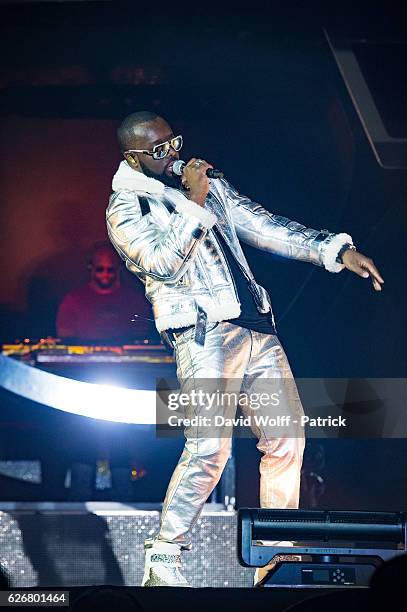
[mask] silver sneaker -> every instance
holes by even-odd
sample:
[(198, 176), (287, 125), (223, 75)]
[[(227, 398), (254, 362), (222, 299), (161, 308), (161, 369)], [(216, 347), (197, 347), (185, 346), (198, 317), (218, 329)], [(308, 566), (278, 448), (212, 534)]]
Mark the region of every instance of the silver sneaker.
[(145, 544), (145, 568), (142, 582), (142, 586), (147, 587), (167, 586), (182, 587), (188, 587), (190, 586), (180, 571), (181, 561), (181, 553), (179, 545), (163, 542), (156, 542), (152, 543), (147, 541)]

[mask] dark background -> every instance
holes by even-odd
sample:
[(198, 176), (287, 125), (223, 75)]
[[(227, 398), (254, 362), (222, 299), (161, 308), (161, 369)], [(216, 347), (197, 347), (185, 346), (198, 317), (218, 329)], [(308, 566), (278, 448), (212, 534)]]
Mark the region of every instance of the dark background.
[[(232, 184), (270, 210), (315, 228), (350, 233), (360, 252), (372, 257), (386, 281), (382, 293), (374, 292), (371, 282), (345, 271), (339, 274), (244, 247), (257, 279), (272, 296), (279, 335), (296, 376), (371, 377), (404, 377), (406, 373), (406, 294), (404, 269), (407, 171), (382, 169), (377, 164), (323, 34), (324, 26), (348, 35), (407, 39), (399, 16), (390, 8), (367, 13), (331, 7), (323, 14), (312, 6), (279, 8), (277, 4), (234, 6), (233, 11), (215, 7), (167, 6), (117, 2), (3, 3), (0, 48), (2, 106), (0, 140), (2, 147), (0, 185), (2, 216), (3, 271), (0, 292), (1, 338), (53, 335), (56, 306), (64, 293), (85, 278), (84, 256), (91, 243), (106, 236), (104, 218), (111, 178), (120, 160), (114, 130), (125, 115), (143, 109), (159, 112), (186, 139), (182, 157), (201, 156), (223, 170)], [(402, 508), (407, 498), (401, 479), (407, 463), (404, 441), (326, 441), (326, 477), (331, 491), (324, 504)], [(242, 442), (239, 493), (240, 504), (256, 505), (253, 477), (256, 471), (253, 446)]]

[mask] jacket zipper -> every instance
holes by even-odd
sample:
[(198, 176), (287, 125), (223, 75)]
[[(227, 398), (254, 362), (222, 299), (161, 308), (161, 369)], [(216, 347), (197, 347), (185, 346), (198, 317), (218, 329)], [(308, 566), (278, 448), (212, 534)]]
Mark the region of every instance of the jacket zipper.
[[(231, 254), (235, 260), (244, 276), (248, 282), (249, 289), (254, 297), (258, 305), (262, 306), (261, 296), (256, 287), (254, 279), (251, 278), (246, 271), (231, 249), (230, 250)], [(215, 240), (219, 246), (223, 254), (233, 281), (234, 286), (237, 294), (236, 286), (232, 275), (222, 246), (218, 240), (215, 231), (211, 230), (214, 236)]]
[[(231, 248), (230, 251), (232, 255), (239, 267), (241, 271), (247, 280), (249, 289), (258, 305), (258, 306), (262, 306), (262, 302), (260, 294), (257, 289), (254, 279), (250, 278), (246, 271), (233, 252)], [(235, 290), (236, 295), (238, 295), (237, 292), (236, 285), (234, 280), (233, 275), (230, 270), (228, 262), (222, 246), (218, 240), (216, 236), (215, 232), (212, 232), (216, 241), (220, 248), (223, 254), (232, 279)], [(239, 304), (240, 302), (238, 298)]]
[(199, 260), (201, 267), (209, 292), (212, 297), (214, 297), (214, 292), (213, 292), (209, 278), (207, 275), (204, 263), (201, 257), (199, 252), (198, 251), (197, 257)]
[(218, 240), (214, 231), (210, 230), (211, 233), (213, 237), (214, 241), (219, 248), (221, 252), (224, 259), (224, 263), (226, 264), (226, 267), (232, 280), (235, 294), (235, 296), (240, 306), (241, 304), (238, 294), (237, 289), (233, 275), (230, 268), (224, 251), (222, 246)]
[[(258, 305), (262, 306), (261, 296), (257, 290), (254, 279), (249, 276), (245, 269), (235, 255), (231, 248), (230, 250), (231, 254), (235, 260), (244, 276), (248, 282), (249, 289)], [(235, 289), (236, 296), (238, 296), (236, 286), (234, 280), (233, 275), (230, 270), (228, 262), (222, 246), (218, 240), (215, 231), (211, 230), (216, 242), (219, 246), (222, 253), (223, 253), (226, 264), (232, 278)], [(218, 199), (211, 191), (210, 195), (219, 205), (222, 209), (223, 208)]]
[[(182, 270), (187, 267), (187, 263), (188, 263), (192, 256), (198, 248), (201, 242), (201, 240), (197, 240), (193, 246), (191, 248), (187, 254), (181, 266), (181, 270)], [(181, 279), (185, 274), (186, 274), (187, 270), (185, 270), (180, 276)], [(178, 283), (180, 279), (177, 281), (173, 281)]]
[[(232, 255), (239, 267), (242, 273), (245, 277), (248, 282), (249, 289), (253, 295), (258, 305), (262, 307), (261, 297), (258, 291), (254, 280), (247, 273), (245, 269), (239, 261), (231, 249), (230, 250)], [(223, 254), (228, 268), (233, 281), (234, 286), (237, 294), (236, 286), (234, 280), (233, 275), (230, 270), (225, 253), (222, 246), (218, 240), (215, 232), (211, 230), (214, 236), (216, 242), (219, 246)]]

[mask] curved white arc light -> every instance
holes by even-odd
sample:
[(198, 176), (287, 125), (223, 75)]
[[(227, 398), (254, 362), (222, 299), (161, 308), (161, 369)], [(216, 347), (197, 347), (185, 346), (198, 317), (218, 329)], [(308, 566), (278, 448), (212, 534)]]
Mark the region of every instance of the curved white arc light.
[(143, 424), (156, 424), (156, 394), (154, 390), (136, 390), (120, 387), (77, 381), (40, 370), (0, 354), (0, 386), (9, 391), (32, 401), (63, 411), (92, 418), (124, 423)]

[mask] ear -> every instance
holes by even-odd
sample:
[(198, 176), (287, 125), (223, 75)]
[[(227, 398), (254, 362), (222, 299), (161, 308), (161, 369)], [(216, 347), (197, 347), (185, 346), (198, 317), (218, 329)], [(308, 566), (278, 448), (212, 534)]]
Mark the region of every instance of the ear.
[(138, 159), (137, 154), (132, 154), (128, 153), (124, 155), (128, 163), (133, 169), (138, 170), (140, 169), (140, 163)]

